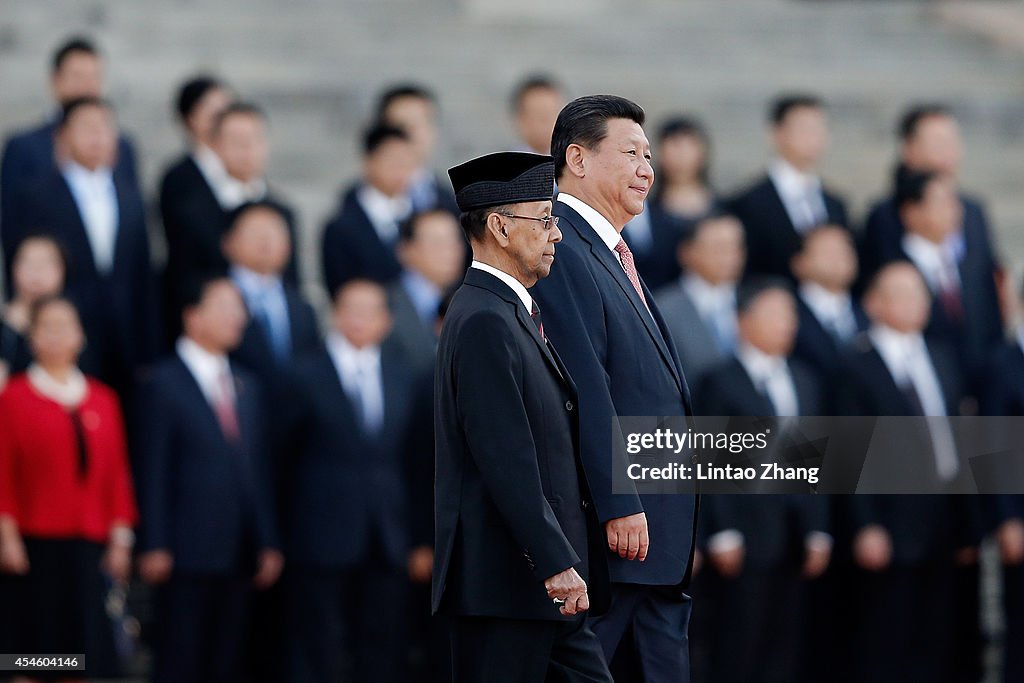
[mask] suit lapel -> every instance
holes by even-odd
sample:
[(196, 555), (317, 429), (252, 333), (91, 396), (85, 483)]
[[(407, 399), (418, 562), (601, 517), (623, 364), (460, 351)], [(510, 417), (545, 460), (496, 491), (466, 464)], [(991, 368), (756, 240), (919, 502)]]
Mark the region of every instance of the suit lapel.
[(550, 366), (568, 387), (569, 386), (568, 375), (564, 372), (555, 358), (549, 345), (541, 338), (538, 327), (527, 312), (521, 302), (517, 301), (515, 306), (516, 314), (521, 326), (527, 331), (531, 338), (541, 351), (545, 359)]
[(74, 216), (73, 227), (69, 226), (73, 234), (68, 234), (65, 238), (74, 242), (66, 245), (70, 252), (75, 255), (77, 265), (82, 267), (90, 273), (91, 277), (99, 277), (83, 216), (67, 181), (62, 174), (58, 172), (59, 184), (61, 191), (61, 196), (54, 199), (64, 203), (69, 214)]

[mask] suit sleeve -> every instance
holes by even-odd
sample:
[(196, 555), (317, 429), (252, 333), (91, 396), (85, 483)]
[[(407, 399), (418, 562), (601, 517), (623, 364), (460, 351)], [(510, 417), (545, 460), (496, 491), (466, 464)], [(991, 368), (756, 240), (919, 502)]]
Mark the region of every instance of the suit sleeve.
[[(600, 522), (644, 512), (643, 505), (635, 490), (613, 494), (613, 479), (616, 471), (624, 472), (627, 464), (616, 459), (625, 451), (621, 448), (613, 448), (613, 439), (622, 437), (612, 431), (616, 412), (611, 393), (609, 375), (605, 368), (607, 351), (607, 334), (600, 290), (586, 266), (571, 252), (567, 250), (546, 278), (537, 283), (532, 290), (543, 312), (545, 325), (578, 390), (580, 423), (580, 452)], [(619, 488), (633, 485), (627, 477), (620, 477), (616, 483)]]
[(115, 430), (114, 441), (114, 467), (108, 487), (110, 522), (118, 521), (132, 525), (136, 524), (138, 517), (125, 433), (125, 427), (117, 397), (111, 392), (109, 396), (109, 412)]
[(141, 512), (140, 551), (161, 550), (171, 550), (171, 531), (170, 490), (173, 484), (172, 477), (171, 450), (174, 446), (173, 409), (165, 402), (163, 389), (158, 380), (151, 380), (142, 387), (143, 399), (142, 408), (139, 412), (140, 426), (140, 448), (138, 490)]
[(351, 253), (351, 249), (346, 248), (344, 236), (344, 229), (341, 222), (344, 218), (344, 214), (342, 214), (329, 222), (324, 231), (322, 243), (323, 274), (328, 294), (332, 297), (339, 287), (346, 281), (351, 278), (355, 268), (354, 257)]
[(482, 313), (468, 319), (460, 331), (453, 370), (456, 409), (464, 430), (469, 453), (479, 470), (485, 486), (500, 515), (516, 540), (534, 561), (536, 577), (544, 580), (579, 563), (580, 559), (563, 533), (542, 489), (536, 449), (521, 387), (523, 369), (521, 359), (503, 319), (495, 313)]

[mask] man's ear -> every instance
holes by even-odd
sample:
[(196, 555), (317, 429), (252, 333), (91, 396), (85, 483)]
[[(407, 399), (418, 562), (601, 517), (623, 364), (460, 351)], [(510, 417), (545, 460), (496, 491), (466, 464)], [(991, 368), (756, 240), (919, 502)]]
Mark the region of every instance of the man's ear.
[(496, 213), (490, 213), (487, 218), (486, 225), (487, 230), (495, 240), (499, 246), (504, 247), (508, 246), (509, 240), (507, 229), (504, 225), (501, 216)]
[(575, 143), (568, 146), (566, 153), (566, 170), (573, 175), (582, 179), (585, 175), (585, 163), (584, 159), (586, 150), (580, 145)]

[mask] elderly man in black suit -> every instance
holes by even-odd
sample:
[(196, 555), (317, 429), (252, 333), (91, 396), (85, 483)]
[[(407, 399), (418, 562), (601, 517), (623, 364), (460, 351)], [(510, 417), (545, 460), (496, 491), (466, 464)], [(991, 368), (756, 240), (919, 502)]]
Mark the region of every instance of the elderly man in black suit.
[(842, 198), (825, 188), (819, 174), (819, 166), (827, 147), (828, 135), (826, 112), (823, 101), (812, 95), (797, 94), (780, 97), (772, 104), (769, 114), (772, 142), (777, 155), (762, 178), (728, 202), (731, 209), (741, 220), (747, 233), (748, 257), (746, 272), (790, 276), (790, 259), (798, 250), (801, 236), (813, 227), (827, 223), (848, 227), (847, 212)]
[(691, 414), (689, 391), (669, 329), (652, 295), (637, 272), (633, 255), (620, 233), (630, 218), (641, 213), (654, 178), (650, 145), (643, 131), (644, 109), (618, 96), (598, 95), (575, 99), (562, 110), (556, 123), (552, 147), (560, 190), (552, 212), (561, 219), (564, 232), (558, 261), (549, 278), (538, 283), (534, 293), (546, 314), (550, 337), (560, 350), (580, 391), (581, 455), (604, 529), (604, 543), (614, 589), (609, 613), (591, 621), (609, 660), (631, 627), (646, 681), (688, 680), (687, 632), (691, 600), (683, 591), (689, 579), (697, 505), (693, 495), (639, 495), (634, 491), (613, 492), (613, 419), (617, 416), (682, 416)]
[(578, 395), (569, 373), (546, 336), (540, 310), (527, 290), (549, 274), (561, 234), (551, 210), (553, 171), (550, 157), (508, 151), (471, 160), (449, 171), (475, 257), (472, 266), (448, 309), (440, 340), (435, 384), (436, 494), (436, 546), (433, 582), (433, 608), (452, 615), (454, 679), (475, 682), (611, 681), (599, 644), (582, 614), (601, 601), (604, 562), (587, 537), (598, 532), (578, 449)]

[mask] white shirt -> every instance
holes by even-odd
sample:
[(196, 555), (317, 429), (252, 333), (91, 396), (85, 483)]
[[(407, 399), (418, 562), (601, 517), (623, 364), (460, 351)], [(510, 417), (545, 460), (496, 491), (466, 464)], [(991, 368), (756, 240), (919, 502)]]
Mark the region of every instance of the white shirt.
[(331, 331), (327, 336), (325, 343), (342, 385), (348, 395), (361, 404), (357, 407), (363, 412), (364, 426), (374, 430), (382, 425), (385, 411), (380, 346), (355, 347), (342, 335), (336, 331)]
[(528, 314), (532, 314), (533, 306), (533, 299), (524, 285), (512, 276), (494, 267), (476, 260), (473, 260), (470, 267), (478, 269), (491, 274), (499, 279), (511, 288), (517, 295), (524, 305)]
[(736, 283), (727, 283), (713, 285), (695, 273), (687, 273), (681, 277), (681, 286), (693, 302), (701, 318), (708, 326), (713, 327), (716, 335), (722, 343), (730, 347), (734, 345), (736, 337)]
[(187, 336), (181, 336), (176, 343), (176, 352), (196, 381), (209, 404), (214, 407), (221, 401), (226, 399), (234, 402), (235, 398), (233, 381), (223, 382), (223, 377), (231, 378), (229, 361), (225, 354), (214, 354), (205, 349)]
[(621, 260), (614, 248), (622, 238), (620, 234), (604, 216), (581, 200), (564, 192), (559, 192), (557, 200), (574, 209), (593, 229), (621, 264)]
[(110, 168), (101, 168), (91, 171), (70, 160), (63, 167), (63, 173), (76, 204), (86, 231), (96, 267), (100, 273), (107, 274), (112, 270), (114, 259), (119, 220), (119, 213), (116, 189)]
[(785, 358), (780, 356), (771, 356), (745, 342), (740, 342), (737, 348), (736, 357), (753, 381), (755, 386), (769, 398), (778, 417), (794, 417), (801, 413), (794, 381)]
[(851, 298), (848, 292), (840, 293), (831, 292), (817, 283), (806, 281), (799, 284), (799, 295), (801, 299), (808, 307), (816, 319), (826, 327), (837, 331), (844, 342), (850, 339), (857, 333), (857, 325)]
[(398, 239), (399, 223), (407, 218), (412, 213), (412, 203), (408, 195), (401, 195), (394, 197), (389, 197), (370, 185), (364, 184), (357, 191), (356, 198), (373, 225), (375, 230), (383, 243), (388, 244), (394, 243)]
[(824, 202), (820, 179), (817, 175), (802, 172), (780, 157), (769, 165), (768, 174), (782, 201), (789, 217), (795, 228), (801, 233), (827, 220), (827, 212)]
[(919, 235), (911, 233), (905, 233), (902, 238), (902, 246), (904, 251), (924, 277), (930, 290), (934, 293), (949, 291), (958, 291), (960, 287), (960, 280), (955, 257), (951, 243), (947, 242), (936, 244)]
[(227, 211), (232, 210), (247, 202), (262, 200), (267, 195), (267, 184), (264, 178), (259, 178), (246, 182), (240, 181), (229, 174), (225, 168), (221, 159), (211, 150), (204, 146), (199, 146), (193, 152), (193, 158), (214, 194), (220, 206)]

